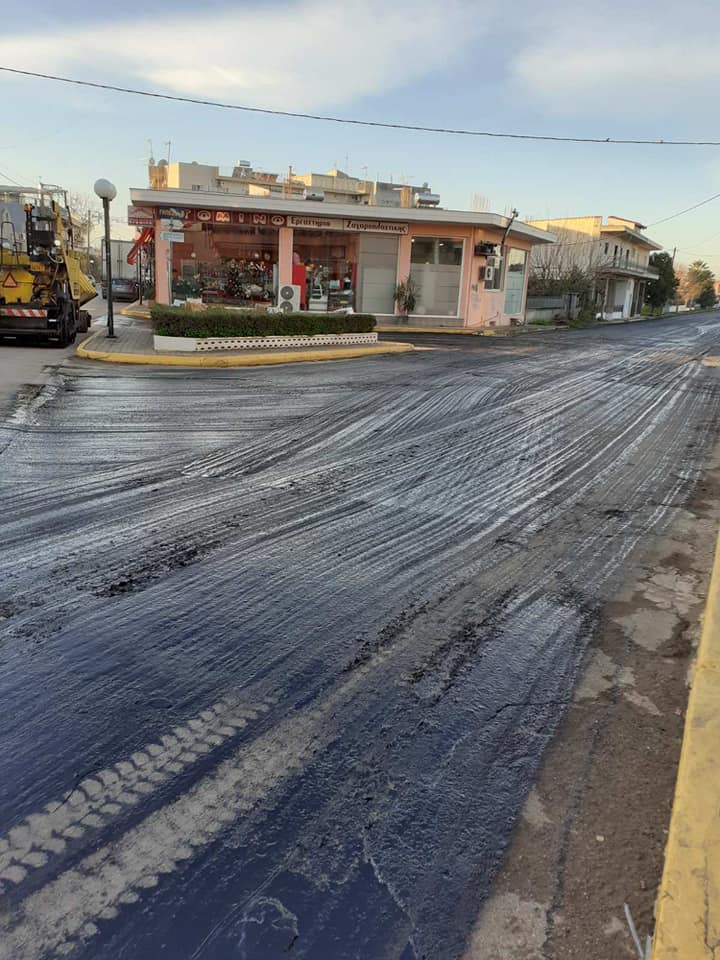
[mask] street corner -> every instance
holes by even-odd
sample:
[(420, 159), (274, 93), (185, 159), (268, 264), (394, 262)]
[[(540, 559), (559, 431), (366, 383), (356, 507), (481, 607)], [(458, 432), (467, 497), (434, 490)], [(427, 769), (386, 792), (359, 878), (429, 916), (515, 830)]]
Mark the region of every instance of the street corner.
[(414, 352), (414, 345), (390, 341), (363, 346), (301, 348), (290, 350), (253, 350), (199, 354), (158, 352), (154, 350), (152, 334), (149, 327), (117, 327), (115, 339), (110, 339), (99, 329), (77, 347), (76, 354), (81, 359), (117, 364), (183, 368), (237, 368), (372, 358)]

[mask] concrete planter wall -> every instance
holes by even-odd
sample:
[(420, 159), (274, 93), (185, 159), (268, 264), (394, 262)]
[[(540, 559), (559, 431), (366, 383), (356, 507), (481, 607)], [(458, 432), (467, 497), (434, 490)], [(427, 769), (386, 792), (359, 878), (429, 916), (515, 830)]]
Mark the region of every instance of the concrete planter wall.
[(331, 346), (371, 345), (377, 343), (377, 333), (359, 333), (305, 336), (301, 335), (287, 336), (198, 338), (163, 336), (154, 335), (154, 350), (162, 352), (213, 352), (227, 350), (271, 350)]

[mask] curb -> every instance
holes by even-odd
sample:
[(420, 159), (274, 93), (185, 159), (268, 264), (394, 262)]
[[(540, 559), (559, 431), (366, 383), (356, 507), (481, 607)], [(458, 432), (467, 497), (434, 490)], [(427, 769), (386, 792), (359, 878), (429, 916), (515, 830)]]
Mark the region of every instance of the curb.
[(315, 362), (350, 359), (410, 352), (414, 350), (413, 346), (408, 344), (388, 342), (369, 347), (349, 347), (319, 350), (305, 350), (291, 353), (287, 352), (268, 352), (242, 356), (200, 355), (176, 356), (148, 354), (118, 353), (88, 349), (87, 345), (101, 332), (97, 331), (80, 344), (75, 353), (81, 358), (113, 363), (160, 366), (217, 368), (262, 366), (302, 362)]
[(135, 310), (128, 308), (124, 308), (119, 311), (120, 315), (129, 317), (137, 319), (150, 320), (150, 312), (148, 311), (144, 312), (140, 310)]
[(477, 336), (481, 328), (474, 329), (468, 328), (421, 327), (392, 325), (388, 326), (379, 324), (374, 328), (377, 333), (393, 333), (400, 334), (404, 333), (415, 334), (454, 335)]
[(720, 536), (717, 545), (705, 611), (702, 634), (694, 667), (662, 879), (656, 905), (656, 922), (652, 960), (715, 960), (720, 944)]

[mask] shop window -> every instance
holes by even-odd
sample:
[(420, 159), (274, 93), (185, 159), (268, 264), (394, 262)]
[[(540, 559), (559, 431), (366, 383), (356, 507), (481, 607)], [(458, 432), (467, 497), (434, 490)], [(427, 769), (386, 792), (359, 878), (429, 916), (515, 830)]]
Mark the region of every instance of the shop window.
[(274, 300), (277, 270), (277, 231), (269, 228), (214, 225), (211, 229), (187, 230), (185, 236), (184, 253), (189, 246), (193, 256), (174, 261), (174, 280), (178, 284), (177, 295), (182, 296), (201, 296), (204, 302), (239, 306), (270, 305)]
[(525, 284), (525, 276), (527, 255), (526, 251), (512, 248), (508, 251), (507, 262), (507, 268), (505, 280), (505, 293), (504, 314), (509, 315), (516, 315), (522, 313), (523, 296)]
[(434, 316), (457, 316), (459, 308), (459, 295), (462, 269), (463, 251), (463, 242), (447, 238), (437, 238), (415, 237), (412, 242), (411, 263), (410, 275), (416, 283), (418, 292), (415, 314)]
[(346, 307), (355, 307), (355, 297), (357, 281), (357, 236), (351, 233), (295, 229), (293, 239), (293, 282), (300, 287), (301, 305), (314, 312), (324, 312)]

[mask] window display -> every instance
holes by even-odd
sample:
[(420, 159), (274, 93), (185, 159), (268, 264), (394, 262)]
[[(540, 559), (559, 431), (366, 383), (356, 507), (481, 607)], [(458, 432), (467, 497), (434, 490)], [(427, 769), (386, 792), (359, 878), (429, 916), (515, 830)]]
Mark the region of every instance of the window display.
[(305, 301), (308, 310), (315, 312), (325, 312), (346, 307), (355, 307), (355, 295), (357, 268), (357, 238), (352, 235), (342, 235), (329, 231), (303, 230), (297, 229), (294, 233), (294, 260), (297, 267), (304, 266)]
[(277, 230), (271, 228), (197, 224), (194, 229), (186, 230), (181, 259), (176, 262), (173, 284), (174, 294), (181, 298), (189, 296), (200, 297), (207, 303), (225, 303), (237, 306), (268, 306), (273, 303), (277, 280)]

